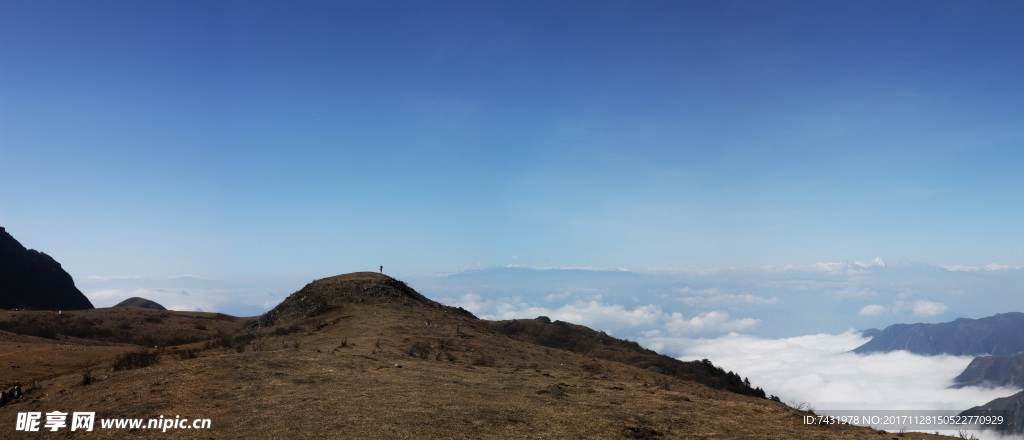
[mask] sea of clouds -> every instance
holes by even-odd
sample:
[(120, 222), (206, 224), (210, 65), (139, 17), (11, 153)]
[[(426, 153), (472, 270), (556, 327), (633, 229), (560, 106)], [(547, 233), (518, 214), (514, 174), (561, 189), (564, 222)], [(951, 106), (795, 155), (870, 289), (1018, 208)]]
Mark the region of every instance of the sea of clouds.
[[(883, 411), (909, 410), (923, 415), (932, 410), (963, 410), (1018, 393), (1016, 388), (983, 388), (977, 387), (951, 388), (954, 379), (973, 360), (972, 356), (922, 356), (903, 351), (863, 355), (849, 352), (869, 340), (856, 331), (851, 330), (840, 334), (819, 334), (773, 339), (733, 333), (715, 338), (689, 339), (652, 339), (644, 341), (648, 347), (677, 357), (682, 360), (712, 359), (715, 364), (748, 378), (754, 384), (777, 396), (792, 406), (812, 409), (824, 415), (837, 410)], [(983, 439), (1007, 438), (992, 432), (972, 430), (968, 434)], [(942, 431), (947, 434), (958, 435), (960, 433)]]

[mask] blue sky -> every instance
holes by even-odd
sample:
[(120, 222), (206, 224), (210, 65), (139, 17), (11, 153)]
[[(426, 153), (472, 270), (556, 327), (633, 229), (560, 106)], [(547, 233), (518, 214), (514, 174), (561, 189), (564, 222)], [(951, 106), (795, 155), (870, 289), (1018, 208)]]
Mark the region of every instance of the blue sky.
[(260, 299), (228, 312), (243, 313), (277, 301), (313, 278), (383, 266), (400, 279), (479, 266), (603, 267), (632, 269), (755, 266), (897, 258), (946, 266), (1023, 265), (1024, 109), (1023, 6), (1016, 2), (410, 2), (7, 2), (0, 3), (0, 223), (24, 244), (55, 256), (86, 290), (178, 285), (169, 280), (204, 280), (210, 293), (257, 292)]

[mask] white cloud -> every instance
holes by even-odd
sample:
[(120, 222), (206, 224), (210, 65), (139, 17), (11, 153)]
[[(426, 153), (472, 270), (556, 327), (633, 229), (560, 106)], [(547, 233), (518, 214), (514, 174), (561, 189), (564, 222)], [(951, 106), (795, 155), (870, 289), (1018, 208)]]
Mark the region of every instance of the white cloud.
[(866, 287), (861, 287), (854, 285), (850, 285), (833, 292), (834, 295), (841, 298), (865, 298), (878, 296), (878, 292)]
[(106, 276), (100, 275), (90, 275), (85, 278), (91, 281), (104, 281), (121, 280), (138, 279), (142, 279), (142, 277), (138, 275), (133, 276), (117, 275)]
[(620, 304), (610, 304), (602, 302), (600, 296), (596, 296), (589, 300), (580, 300), (554, 308), (542, 307), (527, 303), (518, 298), (503, 298), (499, 300), (488, 300), (477, 294), (466, 294), (454, 301), (454, 305), (465, 308), (481, 318), (492, 320), (527, 319), (543, 316), (586, 326), (611, 333), (618, 331), (628, 330), (632, 332), (639, 331), (650, 334), (688, 335), (693, 334), (720, 333), (753, 329), (761, 320), (751, 318), (731, 319), (729, 313), (717, 311), (704, 312), (689, 318), (678, 312), (665, 312), (660, 305), (651, 304), (639, 305), (631, 308)]
[(990, 272), (995, 271), (1004, 271), (1020, 269), (1023, 268), (1020, 266), (1004, 265), (996, 263), (991, 263), (981, 267), (958, 265), (952, 265), (940, 266), (948, 271), (959, 272), (977, 272), (986, 271)]
[(688, 286), (680, 288), (675, 288), (674, 291), (688, 296), (681, 297), (679, 300), (686, 304), (691, 305), (702, 304), (709, 305), (713, 304), (736, 305), (746, 304), (749, 305), (759, 305), (774, 304), (778, 302), (778, 298), (774, 297), (770, 298), (766, 298), (750, 294), (731, 294), (717, 288), (699, 289), (695, 289)]
[(820, 262), (813, 265), (812, 264), (812, 268), (818, 271), (832, 273), (839, 273), (847, 269), (848, 269), (849, 265), (844, 263), (826, 262)]
[(883, 306), (874, 304), (863, 307), (858, 314), (866, 316), (877, 316), (888, 312), (887, 308)]
[(207, 281), (212, 279), (198, 275), (190, 274), (184, 274), (182, 275), (173, 276), (169, 277), (170, 280), (187, 279), (202, 280)]
[(724, 294), (725, 292), (720, 289), (716, 288), (700, 289), (694, 289), (688, 286), (677, 288), (673, 289), (674, 291), (682, 294), (691, 295), (703, 295), (710, 296)]
[(949, 307), (941, 303), (924, 300), (917, 300), (913, 305), (912, 309), (915, 316), (919, 316), (928, 317), (940, 314), (946, 311)]
[(920, 356), (901, 351), (882, 354), (858, 355), (849, 351), (869, 340), (851, 330), (839, 335), (820, 334), (780, 339), (768, 339), (745, 335), (731, 334), (713, 339), (684, 340), (667, 338), (646, 340), (641, 342), (658, 343), (662, 347), (676, 347), (682, 360), (709, 359), (715, 364), (749, 379), (768, 393), (777, 395), (785, 402), (806, 402), (817, 410), (962, 410), (1016, 393), (1015, 389), (981, 389), (975, 388), (951, 389), (952, 380), (973, 360), (968, 356)]
[(998, 271), (1018, 269), (1021, 268), (1018, 266), (1002, 265), (995, 263), (991, 263), (985, 266), (984, 265), (984, 270), (989, 271)]
[(957, 265), (945, 265), (947, 266), (940, 266), (948, 271), (955, 272), (972, 272), (980, 270), (976, 267)]
[(664, 326), (669, 333), (679, 335), (697, 333), (719, 332), (717, 333), (741, 331), (751, 329), (761, 321), (757, 319), (747, 318), (736, 320), (729, 320), (729, 314), (725, 312), (710, 311), (699, 315), (689, 319), (687, 319), (679, 313), (672, 313), (670, 321)]
[(605, 272), (615, 272), (620, 271), (629, 272), (629, 269), (617, 268), (613, 269), (604, 267), (592, 266), (532, 266), (513, 264), (509, 264), (504, 267), (509, 268), (530, 269), (543, 271), (572, 270), (582, 271)]
[[(733, 321), (742, 318), (761, 319), (759, 323), (745, 332), (767, 336), (789, 336), (819, 331), (838, 332), (848, 327), (863, 328), (898, 322), (914, 322), (931, 317), (942, 318), (955, 309), (958, 316), (977, 318), (1024, 307), (1024, 271), (950, 272), (933, 265), (885, 261), (885, 269), (870, 259), (861, 259), (863, 268), (852, 262), (820, 265), (838, 273), (817, 271), (808, 266), (749, 267), (736, 269), (708, 269), (703, 276), (696, 271), (652, 274), (632, 272), (590, 271), (558, 272), (496, 268), (445, 278), (432, 278), (410, 284), (426, 295), (447, 304), (467, 293), (479, 294), (487, 300), (477, 309), (470, 307), (478, 316), (500, 319), (559, 313), (585, 317), (596, 310), (571, 305), (579, 301), (595, 301), (601, 305), (621, 304), (627, 312), (646, 305), (660, 305), (664, 315), (645, 327), (634, 327), (620, 319), (594, 320), (582, 324), (603, 329), (614, 329), (618, 336), (637, 338), (654, 329), (670, 335), (665, 327), (674, 312), (682, 313), (687, 321), (711, 311), (728, 311)], [(892, 318), (886, 324), (876, 320), (880, 317)], [(786, 313), (793, 318), (781, 318), (779, 311)]]
[(778, 298), (774, 297), (770, 298), (766, 298), (750, 294), (720, 294), (712, 296), (704, 296), (684, 297), (680, 299), (683, 303), (691, 305), (702, 304), (715, 304), (738, 305), (742, 304), (753, 305), (761, 305), (774, 304), (778, 302)]
[(565, 291), (559, 294), (551, 294), (544, 297), (545, 301), (552, 302), (558, 300), (563, 300), (568, 298), (573, 294), (569, 291)]
[(873, 267), (886, 267), (887, 265), (885, 261), (880, 257), (876, 257), (870, 263), (865, 263), (857, 261), (853, 264), (860, 267), (868, 268)]

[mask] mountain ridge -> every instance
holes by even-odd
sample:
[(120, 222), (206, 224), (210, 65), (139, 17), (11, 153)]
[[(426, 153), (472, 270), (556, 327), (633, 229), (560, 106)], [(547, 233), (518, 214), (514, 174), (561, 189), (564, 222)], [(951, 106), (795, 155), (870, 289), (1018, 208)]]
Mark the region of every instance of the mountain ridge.
[(946, 354), (957, 355), (1013, 355), (1024, 352), (1024, 338), (1019, 337), (1024, 333), (1024, 312), (1007, 312), (979, 319), (959, 318), (950, 322), (931, 324), (920, 323), (912, 324), (895, 324), (887, 327), (866, 343), (852, 350), (856, 353), (863, 354), (904, 350), (917, 354), (928, 355)]

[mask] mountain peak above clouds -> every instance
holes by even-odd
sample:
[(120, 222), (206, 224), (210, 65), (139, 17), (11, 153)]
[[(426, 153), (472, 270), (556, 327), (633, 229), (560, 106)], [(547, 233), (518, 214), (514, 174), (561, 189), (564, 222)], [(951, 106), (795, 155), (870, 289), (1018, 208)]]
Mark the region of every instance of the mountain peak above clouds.
[(987, 354), (1012, 355), (1024, 351), (1024, 339), (1019, 338), (1024, 332), (1024, 313), (1016, 312), (1009, 312), (978, 319), (959, 318), (951, 322), (932, 324), (897, 324), (887, 327), (870, 341), (852, 350), (856, 353), (862, 354), (903, 350), (918, 354), (929, 355), (947, 354), (956, 355), (980, 355)]

